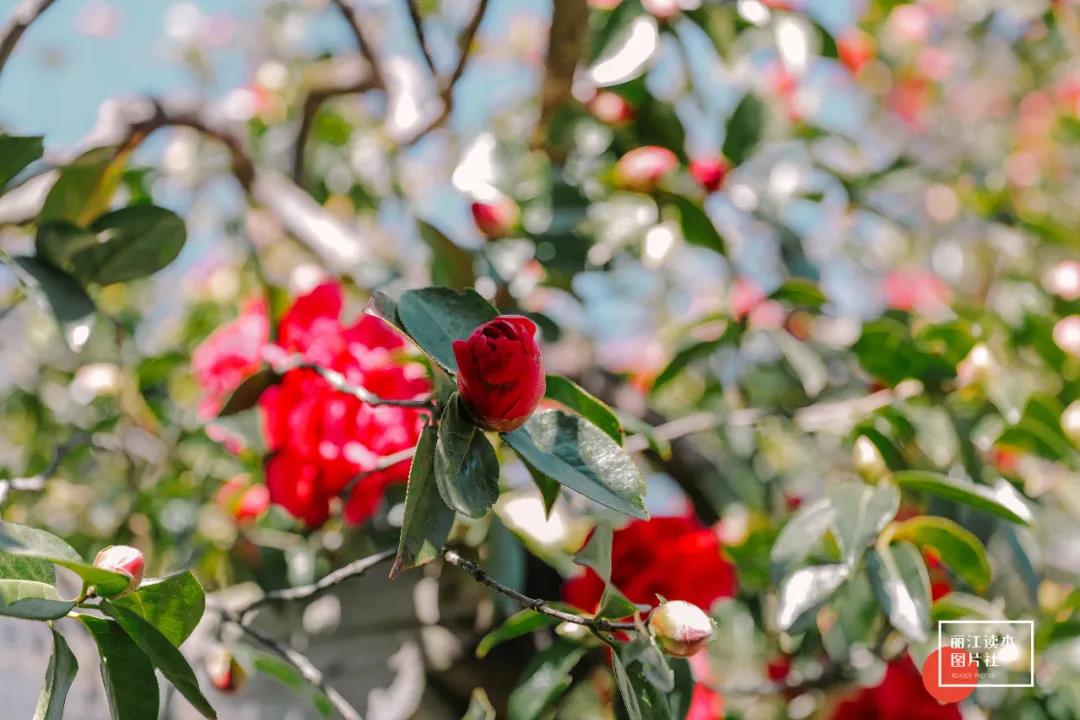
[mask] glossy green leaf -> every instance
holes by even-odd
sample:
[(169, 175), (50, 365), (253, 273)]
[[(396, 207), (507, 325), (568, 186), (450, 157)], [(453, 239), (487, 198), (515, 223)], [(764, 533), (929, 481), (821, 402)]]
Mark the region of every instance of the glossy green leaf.
[(189, 570), (154, 581), (145, 581), (136, 592), (111, 601), (115, 604), (132, 610), (153, 626), (175, 646), (179, 646), (193, 631), (202, 617), (205, 607), (205, 595), (202, 585)]
[(605, 432), (616, 442), (622, 444), (623, 432), (622, 424), (610, 407), (569, 379), (556, 375), (547, 375), (545, 397), (560, 403), (588, 420)]
[(22, 136), (0, 135), (0, 190), (13, 178), (27, 166), (38, 159), (43, 155), (43, 138), (39, 136)]
[(483, 658), (494, 648), (502, 643), (534, 632), (538, 630), (558, 623), (559, 619), (531, 610), (523, 610), (508, 618), (503, 624), (486, 634), (477, 645), (476, 652), (477, 658)]
[(225, 417), (236, 414), (255, 407), (264, 391), (281, 380), (279, 375), (270, 369), (264, 368), (244, 380), (232, 393), (218, 414), (219, 417)]
[(790, 518), (777, 537), (770, 553), (772, 573), (774, 580), (778, 580), (787, 574), (805, 559), (829, 529), (837, 515), (830, 498), (825, 498), (804, 505)]
[(523, 427), (501, 435), (523, 461), (535, 470), (605, 506), (638, 518), (645, 519), (649, 516), (644, 505), (645, 481), (629, 456), (599, 428), (579, 417), (554, 410), (536, 412)]
[(762, 138), (766, 117), (764, 103), (752, 93), (747, 93), (739, 102), (726, 124), (726, 131), (722, 149), (723, 155), (736, 166), (742, 163), (748, 158)]
[(74, 608), (75, 602), (61, 599), (53, 584), (34, 580), (24, 580), (5, 578), (0, 580), (0, 616), (31, 620), (50, 620), (64, 617)]
[[(604, 584), (604, 590), (595, 614), (599, 617), (620, 618), (631, 616), (638, 610), (637, 606), (626, 598), (611, 582), (611, 562), (613, 539), (612, 528), (602, 524), (596, 526), (585, 546), (575, 555), (574, 560), (577, 564), (590, 568), (596, 573)], [(593, 608), (581, 608), (586, 611)]]
[(14, 256), (14, 260), (23, 280), (29, 282), (43, 294), (51, 310), (61, 325), (83, 321), (95, 311), (95, 305), (86, 292), (69, 274), (35, 257), (27, 256)]
[(900, 495), (895, 486), (885, 481), (875, 486), (857, 482), (845, 482), (830, 489), (828, 494), (835, 512), (832, 524), (845, 561), (852, 569), (861, 558), (866, 547), (874, 542), (878, 535), (895, 516), (899, 507)]
[(482, 431), (473, 424), (466, 414), (459, 396), (454, 395), (447, 404), (440, 420), (434, 458), (435, 480), (439, 493), (446, 504), (456, 511), (473, 518), (482, 517), (498, 499), (500, 467), (494, 450)]
[(658, 688), (650, 676), (647, 665), (638, 658), (631, 660), (632, 653), (624, 649), (622, 653), (612, 652), (612, 665), (621, 702), (616, 705), (616, 717), (622, 719), (641, 718), (645, 720), (681, 720), (687, 716), (695, 684), (687, 660), (672, 658), (666, 659), (671, 671), (671, 682), (667, 689)]
[(953, 591), (934, 601), (931, 611), (931, 619), (934, 624), (943, 620), (996, 620), (1005, 619), (1001, 609), (986, 599), (973, 595)]
[(78, 669), (78, 663), (63, 636), (53, 628), (50, 628), (53, 642), (52, 653), (34, 715), (32, 720), (63, 720), (65, 706), (68, 693)]
[(817, 284), (804, 278), (794, 278), (788, 280), (770, 294), (769, 298), (791, 306), (813, 309), (820, 309), (827, 301), (826, 296)]
[(79, 619), (91, 633), (98, 647), (101, 659), (100, 667), (110, 710), (111, 720), (159, 720), (159, 688), (153, 665), (148, 657), (132, 640), (115, 621), (80, 614)]
[(1010, 487), (1000, 485), (993, 488), (983, 485), (977, 485), (969, 481), (950, 478), (942, 474), (925, 471), (908, 470), (894, 473), (891, 478), (901, 489), (923, 492), (977, 509), (1018, 524), (1027, 525), (1032, 521), (1031, 511)]
[(454, 521), (454, 512), (444, 503), (436, 486), (434, 474), (435, 432), (431, 427), (425, 427), (418, 441), (411, 467), (406, 492), (405, 509), (397, 554), (391, 573), (392, 578), (401, 570), (425, 564), (439, 556)]
[(929, 636), (931, 595), (929, 579), (923, 559), (918, 550), (909, 543), (903, 542), (886, 547), (877, 547), (870, 552), (867, 566), (871, 583), (879, 602), (891, 625), (903, 634), (912, 642), (925, 642)]
[[(0, 563), (7, 563), (4, 575), (11, 577), (13, 560), (5, 560), (3, 556), (36, 560), (35, 568), (40, 568), (40, 562), (46, 562), (64, 567), (79, 575), (87, 585), (94, 585), (100, 595), (111, 596), (127, 590), (131, 579), (126, 575), (101, 569), (83, 561), (76, 551), (61, 539), (43, 530), (11, 523), (3, 523), (0, 527), (5, 539), (0, 542)], [(36, 569), (32, 576), (22, 578), (52, 583)]]
[(830, 564), (804, 567), (796, 570), (787, 577), (781, 586), (776, 618), (779, 628), (786, 631), (801, 628), (805, 621), (825, 603), (850, 575), (850, 570), (845, 564)]
[(398, 316), (397, 305), (397, 301), (384, 292), (377, 290), (372, 293), (368, 303), (368, 311), (392, 325), (404, 333), (404, 328)]
[(571, 683), (570, 673), (586, 653), (585, 647), (563, 639), (556, 639), (551, 645), (534, 655), (522, 673), (519, 683), (510, 695), (507, 708), (509, 720), (535, 720), (541, 717), (547, 708), (567, 690)]
[(674, 195), (671, 199), (678, 210), (681, 229), (686, 242), (708, 248), (721, 254), (725, 254), (725, 244), (711, 219), (702, 208), (686, 197), (679, 195)]
[(910, 542), (921, 549), (931, 548), (945, 565), (977, 592), (985, 592), (991, 578), (991, 570), (983, 544), (973, 533), (949, 519), (935, 516), (918, 516), (897, 524), (891, 538)]
[(122, 629), (165, 677), (204, 717), (213, 720), (217, 717), (215, 712), (201, 691), (196, 676), (185, 658), (173, 644), (151, 624), (136, 612), (126, 607), (105, 602), (102, 607), (103, 611), (116, 620)]
[(447, 288), (432, 287), (404, 292), (397, 304), (398, 317), (408, 333), (424, 351), (443, 367), (453, 372), (458, 371), (452, 348), (452, 341), (467, 338), (475, 328), (497, 316), (496, 309), (473, 290), (458, 292)]
[(56, 221), (65, 221), (78, 225), (87, 225), (96, 217), (106, 210), (121, 177), (120, 169), (123, 161), (114, 147), (101, 147), (88, 151), (61, 169), (60, 174), (47, 195), (38, 218), (38, 225)]

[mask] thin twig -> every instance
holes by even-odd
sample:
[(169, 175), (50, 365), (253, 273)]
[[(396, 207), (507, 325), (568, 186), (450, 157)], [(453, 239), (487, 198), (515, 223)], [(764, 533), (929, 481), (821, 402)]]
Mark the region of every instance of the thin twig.
[(365, 403), (374, 406), (390, 406), (421, 409), (433, 411), (435, 403), (434, 398), (430, 395), (420, 398), (403, 399), (385, 398), (376, 395), (362, 386), (349, 383), (341, 373), (314, 363), (300, 360), (285, 364), (284, 371), (293, 370), (310, 370), (316, 373), (329, 383), (334, 390), (353, 396)]
[(359, 482), (375, 473), (387, 470), (413, 457), (416, 451), (416, 447), (411, 447), (395, 453), (382, 457), (369, 469), (357, 473), (347, 484), (340, 494), (343, 498), (349, 495)]
[(390, 549), (353, 561), (309, 584), (271, 591), (239, 610), (236, 615), (240, 624), (245, 625), (249, 623), (254, 612), (266, 604), (282, 601), (299, 601), (311, 599), (349, 579), (362, 576), (370, 569), (394, 557), (397, 551)]
[(56, 0), (22, 0), (15, 8), (8, 19), (0, 29), (0, 73), (21, 37), (31, 24), (53, 4)]
[(307, 142), (314, 125), (314, 121), (321, 107), (328, 99), (338, 96), (364, 92), (377, 86), (370, 77), (362, 80), (335, 87), (312, 89), (302, 103), (301, 119), (293, 147), (292, 178), (297, 185), (303, 185), (304, 175), (304, 166)]
[(570, 623), (583, 626), (600, 632), (633, 631), (638, 627), (632, 622), (619, 622), (598, 618), (587, 617), (559, 610), (550, 606), (546, 601), (527, 596), (493, 579), (477, 564), (461, 556), (454, 550), (445, 547), (442, 553), (443, 559), (448, 563), (464, 571), (476, 581), (508, 597), (524, 608)]
[(223, 612), (222, 618), (233, 623), (244, 633), (291, 664), (307, 682), (320, 690), (327, 698), (336, 711), (346, 720), (362, 720), (360, 713), (333, 687), (328, 684), (323, 674), (312, 662), (309, 658), (291, 646), (268, 635), (251, 625), (242, 623), (234, 616)]
[(424, 58), (426, 64), (433, 75), (437, 76), (438, 74), (436, 67), (427, 45), (425, 33), (423, 27), (423, 22), (416, 0), (406, 0), (410, 18), (414, 31), (417, 42)]
[(53, 456), (42, 471), (36, 475), (0, 480), (0, 505), (5, 501), (9, 491), (14, 490), (33, 492), (39, 492), (43, 490), (48, 479), (55, 474), (60, 465), (71, 451), (88, 441), (90, 437), (85, 433), (77, 433), (70, 438), (57, 446)]
[(349, 26), (361, 54), (371, 66), (371, 80), (375, 87), (385, 88), (385, 81), (380, 62), (372, 44), (367, 37), (357, 14), (349, 0), (331, 0)]

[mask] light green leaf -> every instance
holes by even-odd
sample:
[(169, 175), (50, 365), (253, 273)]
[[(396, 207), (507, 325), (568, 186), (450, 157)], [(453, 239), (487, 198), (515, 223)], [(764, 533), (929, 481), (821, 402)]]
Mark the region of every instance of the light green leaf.
[(769, 298), (791, 306), (802, 307), (809, 309), (819, 309), (828, 301), (822, 290), (813, 282), (804, 278), (793, 278), (788, 280), (770, 294)]
[(629, 456), (605, 433), (582, 418), (555, 410), (536, 412), (523, 427), (501, 435), (523, 461), (534, 470), (607, 507), (641, 519), (649, 518), (644, 505), (645, 481)]
[(257, 671), (262, 673), (299, 695), (309, 700), (317, 712), (324, 718), (330, 718), (334, 713), (334, 709), (326, 695), (309, 683), (296, 668), (276, 656), (265, 652), (255, 651), (253, 665)]
[(586, 653), (586, 647), (559, 638), (549, 646), (535, 655), (526, 667), (517, 686), (510, 695), (508, 703), (508, 717), (512, 720), (535, 720), (541, 717), (546, 709), (568, 689), (571, 683), (570, 673)]
[(405, 292), (398, 301), (397, 314), (408, 333), (424, 351), (443, 367), (456, 374), (457, 367), (452, 348), (452, 341), (467, 338), (476, 327), (498, 316), (494, 307), (474, 291), (457, 292), (447, 288), (431, 287)]
[(778, 580), (786, 575), (808, 555), (828, 530), (836, 517), (836, 510), (830, 498), (824, 498), (802, 506), (791, 518), (778, 535), (770, 553), (771, 567), (774, 580)]
[(918, 549), (905, 542), (886, 547), (877, 547), (869, 553), (868, 571), (871, 583), (879, 602), (889, 619), (891, 625), (903, 634), (912, 642), (923, 642), (927, 640), (930, 621), (930, 584), (926, 568)]
[(64, 708), (69, 690), (78, 670), (78, 663), (63, 636), (51, 627), (53, 650), (47, 670), (42, 691), (39, 697), (33, 720), (63, 720)]
[(124, 591), (129, 587), (130, 578), (126, 575), (101, 569), (83, 561), (76, 551), (61, 539), (43, 530), (11, 523), (2, 523), (0, 530), (4, 537), (0, 542), (0, 563), (6, 563), (6, 570), (0, 570), (1, 576), (10, 577), (13, 561), (4, 556), (37, 560), (33, 577), (22, 577), (52, 583), (52, 576), (42, 575), (40, 571), (41, 563), (50, 563), (64, 567), (78, 574), (86, 584), (95, 586), (100, 595), (111, 596)]
[(984, 546), (975, 535), (955, 522), (946, 518), (933, 516), (918, 516), (905, 521), (896, 526), (891, 538), (910, 542), (921, 549), (931, 548), (945, 564), (976, 592), (984, 593), (991, 579), (991, 570)]
[(435, 480), (440, 495), (445, 503), (456, 511), (473, 518), (482, 517), (498, 499), (500, 467), (493, 448), (484, 435), (465, 414), (460, 397), (455, 394), (447, 404), (440, 420), (434, 458)]
[(88, 151), (60, 170), (60, 175), (47, 195), (38, 218), (39, 224), (62, 220), (85, 226), (107, 209), (113, 193), (119, 183), (124, 159), (114, 147), (101, 147)]
[(899, 506), (900, 494), (892, 483), (884, 482), (874, 486), (858, 482), (846, 482), (830, 489), (828, 494), (835, 512), (832, 524), (845, 561), (852, 569), (861, 558), (866, 547), (874, 542), (878, 535), (895, 516)]
[(523, 610), (508, 618), (502, 625), (491, 631), (481, 639), (476, 648), (476, 657), (482, 659), (496, 646), (509, 640), (526, 635), (559, 622), (557, 618), (531, 610)]
[(147, 581), (135, 592), (112, 601), (114, 605), (123, 606), (135, 612), (152, 625), (177, 648), (191, 633), (199, 623), (205, 608), (205, 595), (202, 585), (189, 570), (151, 582)]
[(547, 375), (545, 397), (560, 403), (588, 420), (602, 430), (617, 443), (621, 444), (623, 439), (623, 430), (622, 425), (615, 413), (603, 402), (569, 379), (556, 375)]
[(0, 616), (11, 617), (30, 620), (51, 620), (65, 616), (74, 608), (75, 602), (62, 600), (53, 584), (34, 580), (0, 579)]
[(159, 720), (159, 688), (153, 665), (148, 657), (114, 621), (81, 614), (78, 619), (88, 628), (97, 644), (101, 658), (101, 673), (109, 703), (111, 720)]
[(893, 474), (892, 479), (902, 490), (913, 490), (930, 494), (977, 509), (1018, 524), (1029, 525), (1032, 520), (1031, 511), (1011, 486), (999, 485), (993, 488), (963, 480), (954, 479), (938, 473), (915, 470), (905, 470)]
[(845, 564), (830, 564), (805, 567), (796, 570), (788, 576), (781, 586), (777, 617), (777, 623), (780, 628), (786, 631), (801, 627), (807, 618), (824, 604), (849, 576), (850, 570)]
[(398, 550), (391, 574), (392, 578), (401, 570), (425, 564), (439, 556), (454, 521), (454, 513), (442, 500), (435, 483), (434, 471), (435, 431), (430, 427), (425, 427), (419, 439), (412, 462), (406, 491), (405, 510), (400, 536)]

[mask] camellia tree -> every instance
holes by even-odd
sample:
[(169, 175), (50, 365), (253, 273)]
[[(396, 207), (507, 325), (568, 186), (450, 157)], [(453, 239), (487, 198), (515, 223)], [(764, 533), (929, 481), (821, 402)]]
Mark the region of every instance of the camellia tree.
[[(1080, 262), (1076, 258), (1080, 11), (1072, 3), (597, 0), (354, 3), (266, 2), (247, 82), (216, 101), (126, 96), (109, 102), (77, 148), (54, 148), (22, 127), (0, 136), (0, 227), (5, 299), (0, 616), (48, 624), (53, 646), (34, 720), (59, 720), (80, 665), (65, 638), (82, 631), (93, 638), (113, 719), (146, 720), (260, 702), (243, 679), (262, 674), (295, 690), (297, 706), (317, 716), (361, 718), (357, 681), (309, 658), (310, 611), (327, 598), (367, 613), (379, 592), (410, 581), (467, 610), (467, 621), (439, 623), (449, 662), (409, 655), (426, 683), (377, 717), (930, 719), (1080, 717), (1080, 562)], [(1024, 651), (1001, 655), (1014, 683), (941, 688), (939, 622), (1025, 623)], [(177, 55), (201, 78), (214, 71), (215, 19), (186, 4), (166, 16)], [(63, 0), (23, 0), (0, 30), (0, 72), (37, 19)], [(325, 21), (348, 32), (349, 48), (302, 46), (295, 30)]]

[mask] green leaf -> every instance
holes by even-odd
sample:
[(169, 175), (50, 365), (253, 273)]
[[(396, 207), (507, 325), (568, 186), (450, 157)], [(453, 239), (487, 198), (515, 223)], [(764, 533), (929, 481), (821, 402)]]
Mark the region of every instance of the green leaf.
[(33, 720), (63, 720), (64, 708), (69, 690), (78, 670), (78, 663), (63, 636), (54, 629), (50, 627), (53, 643), (53, 650), (47, 670), (42, 691), (39, 697)]
[(38, 159), (43, 155), (43, 138), (39, 136), (22, 136), (0, 135), (0, 190), (4, 187), (8, 182), (27, 166)]
[(604, 590), (598, 607), (595, 613), (597, 617), (623, 618), (632, 615), (638, 610), (637, 606), (626, 598), (611, 582), (611, 561), (613, 541), (612, 528), (601, 524), (596, 526), (585, 546), (575, 555), (574, 560), (577, 564), (590, 568), (595, 571), (604, 584)]
[(496, 720), (496, 714), (494, 709), (483, 688), (478, 687), (473, 690), (471, 697), (469, 706), (462, 720)]
[[(11, 523), (2, 523), (0, 530), (5, 537), (0, 543), (0, 562), (4, 562), (4, 556), (27, 558), (62, 566), (78, 574), (86, 584), (95, 586), (99, 594), (105, 596), (112, 596), (127, 590), (131, 579), (126, 575), (98, 568), (84, 562), (75, 550), (65, 542), (47, 531)], [(36, 570), (32, 577), (25, 577), (21, 579), (41, 580), (51, 584), (52, 578), (47, 579)], [(8, 575), (11, 567), (9, 560), (8, 571), (3, 574)]]
[(540, 492), (544, 504), (545, 512), (545, 517), (549, 517), (554, 505), (558, 499), (561, 492), (562, 487), (558, 482), (547, 476), (537, 471), (532, 467), (527, 464), (524, 465), (529, 472), (530, 476)]
[(59, 176), (47, 195), (38, 218), (39, 225), (55, 221), (65, 221), (84, 226), (107, 209), (113, 193), (119, 184), (124, 157), (114, 147), (102, 147), (88, 151), (60, 170)]
[(933, 624), (943, 620), (955, 620), (974, 619), (997, 620), (1005, 619), (1000, 609), (992, 603), (983, 598), (977, 596), (959, 592), (951, 592), (934, 602), (931, 617)]
[(905, 521), (896, 526), (891, 538), (910, 542), (921, 549), (932, 548), (943, 563), (947, 566), (976, 592), (985, 592), (991, 579), (991, 570), (983, 544), (973, 533), (947, 518), (932, 516), (918, 516)]
[(467, 338), (476, 327), (496, 317), (498, 313), (493, 306), (472, 290), (457, 292), (447, 288), (432, 287), (404, 292), (397, 305), (398, 316), (409, 334), (423, 350), (444, 368), (456, 373), (457, 367), (452, 348), (452, 341)]
[(669, 363), (656, 378), (652, 386), (652, 392), (655, 392), (679, 375), (688, 366), (699, 359), (710, 356), (713, 352), (729, 341), (726, 333), (719, 338), (697, 342), (689, 345), (679, 350)]
[(801, 628), (807, 619), (828, 600), (850, 575), (850, 569), (845, 564), (829, 564), (804, 567), (796, 570), (787, 577), (781, 586), (777, 616), (777, 623), (781, 630), (796, 632), (796, 628)]
[(1018, 524), (1029, 525), (1032, 520), (1031, 511), (1007, 484), (993, 488), (964, 480), (954, 479), (938, 473), (914, 470), (907, 470), (894, 473), (891, 478), (901, 489), (923, 492), (977, 509)]
[(612, 651), (612, 665), (617, 687), (629, 720), (645, 720), (638, 698), (638, 690), (630, 678), (626, 668), (617, 653)]
[(623, 430), (622, 425), (615, 413), (603, 402), (569, 379), (556, 375), (547, 375), (545, 397), (558, 402), (582, 416), (602, 430), (620, 445), (623, 439)]
[(524, 426), (502, 436), (527, 465), (573, 490), (607, 507), (641, 519), (649, 518), (644, 505), (645, 481), (629, 456), (605, 433), (582, 418), (555, 410), (536, 412)]
[(87, 615), (80, 615), (79, 619), (91, 633), (98, 647), (101, 658), (101, 673), (109, 703), (111, 720), (157, 720), (159, 711), (159, 691), (153, 665), (148, 657), (114, 621)]
[(53, 313), (62, 326), (82, 321), (95, 311), (94, 304), (83, 288), (70, 275), (48, 263), (32, 256), (15, 256), (13, 259), (21, 273), (22, 279), (36, 287), (45, 297)]
[(205, 717), (213, 720), (217, 717), (215, 712), (200, 690), (196, 676), (185, 658), (175, 646), (151, 624), (136, 612), (126, 607), (105, 602), (102, 606), (103, 611), (115, 619), (131, 639), (173, 686)]
[(747, 159), (762, 138), (765, 121), (765, 107), (762, 101), (751, 93), (747, 93), (740, 101), (727, 122), (725, 136), (722, 148), (722, 154), (737, 166)]
[(878, 535), (895, 516), (899, 507), (900, 495), (895, 486), (887, 482), (872, 486), (859, 482), (847, 482), (831, 488), (828, 494), (836, 513), (832, 524), (845, 561), (852, 569), (861, 558), (867, 546), (873, 543)]
[(791, 306), (802, 307), (815, 310), (821, 308), (827, 301), (825, 294), (814, 282), (803, 278), (793, 278), (785, 282), (768, 296), (769, 298)]
[(112, 601), (114, 605), (118, 605), (132, 610), (153, 626), (175, 646), (179, 646), (191, 633), (199, 623), (205, 608), (205, 595), (202, 585), (189, 570), (163, 578), (155, 582), (146, 582), (135, 592)]
[(266, 675), (290, 690), (310, 701), (316, 710), (322, 717), (329, 718), (334, 714), (334, 709), (326, 695), (308, 682), (295, 667), (276, 656), (257, 650), (254, 654), (253, 666), (256, 670)]
[(927, 640), (930, 621), (930, 584), (926, 568), (920, 552), (909, 543), (903, 542), (887, 547), (876, 546), (869, 554), (868, 573), (879, 603), (889, 619), (891, 625), (903, 634), (912, 642), (923, 642)]
[(74, 607), (76, 602), (62, 600), (56, 588), (50, 583), (33, 580), (6, 579), (0, 579), (0, 616), (31, 620), (51, 620), (65, 617)]
[(152, 205), (134, 205), (110, 212), (97, 218), (90, 227), (97, 234), (98, 244), (81, 253), (73, 259), (76, 277), (102, 285), (133, 280), (156, 273), (174, 260), (183, 248), (186, 238), (186, 228), (182, 219), (172, 211)]
[(420, 436), (412, 462), (407, 486), (404, 517), (400, 534), (398, 551), (391, 573), (391, 579), (401, 570), (422, 565), (438, 557), (453, 524), (454, 512), (443, 502), (436, 486), (434, 474), (435, 432), (432, 427), (425, 427)]
[(495, 647), (502, 643), (531, 633), (559, 622), (557, 618), (534, 611), (526, 609), (511, 616), (501, 625), (487, 634), (481, 639), (476, 648), (476, 657), (482, 659)]
[(435, 227), (423, 221), (418, 221), (419, 234), (432, 251), (431, 268), (432, 281), (437, 285), (449, 287), (456, 290), (464, 290), (473, 286), (476, 279), (472, 254), (449, 239), (445, 234)]
[(830, 498), (825, 498), (802, 506), (791, 518), (778, 535), (770, 553), (772, 573), (774, 580), (779, 580), (805, 559), (829, 529), (836, 517), (836, 510)]
[(281, 378), (272, 369), (264, 368), (246, 379), (234, 390), (218, 414), (219, 417), (225, 417), (236, 414), (255, 407), (264, 391), (278, 382)]
[(672, 195), (671, 199), (678, 209), (682, 232), (685, 240), (689, 243), (708, 248), (721, 254), (725, 254), (725, 243), (712, 221), (702, 208), (686, 197), (679, 195)]
[(695, 684), (687, 661), (682, 659), (667, 659), (673, 676), (663, 689), (655, 684), (646, 665), (639, 659), (630, 659), (635, 655), (631, 648), (624, 646), (621, 654), (612, 650), (612, 664), (618, 690), (623, 702), (616, 708), (616, 717), (629, 719), (640, 718), (644, 720), (681, 720), (687, 716)]
[(460, 397), (455, 394), (447, 404), (440, 420), (434, 458), (435, 480), (439, 493), (446, 504), (456, 511), (473, 518), (482, 517), (498, 499), (500, 467), (494, 450), (482, 431), (476, 427), (466, 415)]
[(526, 667), (517, 686), (510, 695), (508, 702), (508, 717), (512, 720), (534, 720), (542, 716), (545, 710), (568, 689), (571, 683), (570, 673), (582, 658), (587, 650), (583, 646), (559, 638), (546, 648), (535, 655)]

